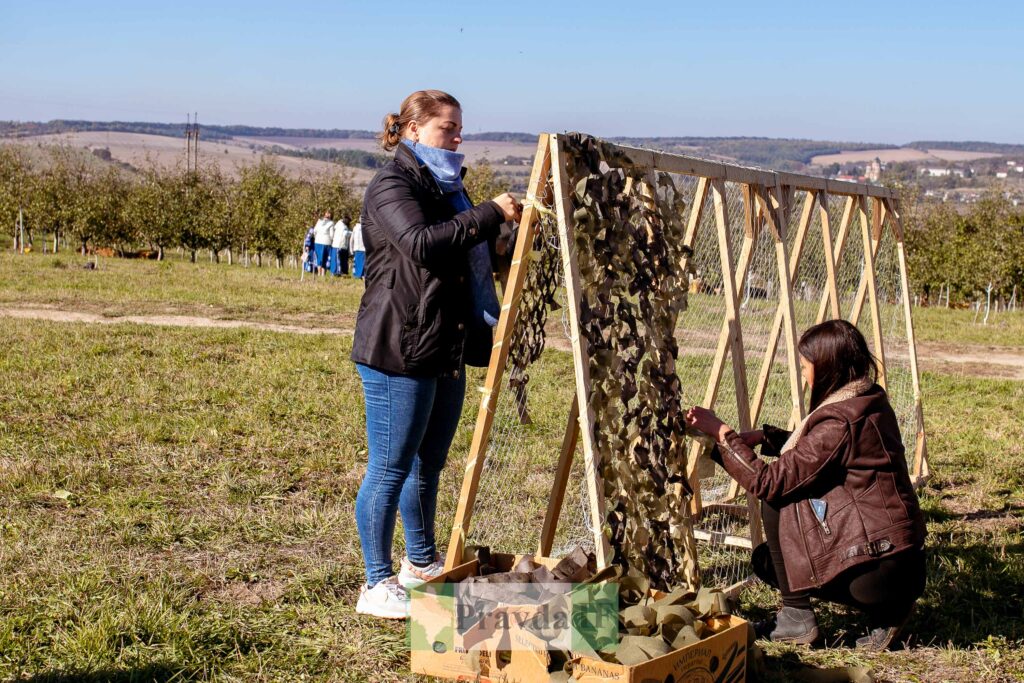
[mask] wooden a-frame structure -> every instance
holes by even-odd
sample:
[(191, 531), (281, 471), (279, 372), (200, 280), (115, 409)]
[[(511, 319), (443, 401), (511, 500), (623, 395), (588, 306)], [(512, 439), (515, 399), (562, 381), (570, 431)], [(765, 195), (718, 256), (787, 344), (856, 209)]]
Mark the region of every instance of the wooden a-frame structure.
[[(779, 342), (784, 340), (792, 426), (805, 416), (804, 392), (796, 349), (797, 334), (791, 290), (817, 210), (826, 274), (815, 321), (844, 317), (857, 325), (866, 303), (873, 333), (869, 343), (880, 365), (879, 384), (887, 386), (886, 353), (874, 263), (886, 228), (895, 240), (916, 426), (911, 474), (916, 486), (928, 477), (926, 442), (902, 225), (897, 200), (889, 188), (744, 167), (679, 155), (613, 145), (615, 157), (635, 171), (662, 172), (696, 177), (696, 187), (686, 223), (685, 245), (693, 248), (702, 225), (713, 224), (717, 232), (725, 310), (702, 405), (715, 408), (727, 364), (731, 365), (739, 429), (746, 430), (759, 422)], [(560, 244), (572, 244), (573, 225), (563, 137), (541, 133), (529, 183), (528, 198), (520, 224), (498, 324), (447, 553), (447, 570), (462, 562), (507, 361), (542, 204), (555, 204)], [(575, 400), (568, 408), (568, 419), (536, 552), (544, 557), (550, 555), (577, 445), (582, 444), (590, 520), (599, 567), (611, 563), (609, 544), (602, 532), (605, 518), (603, 487), (593, 448), (594, 417), (589, 407), (589, 353), (580, 335), (580, 274), (571, 249), (561, 249), (576, 385)], [(749, 385), (740, 302), (758, 239), (763, 239), (766, 231), (774, 245), (779, 299), (757, 378)], [(851, 309), (844, 312), (836, 273), (847, 244), (856, 239), (858, 227), (863, 247), (863, 268)], [(719, 538), (697, 531), (697, 539), (751, 549), (761, 541), (760, 514), (755, 500), (748, 496), (750, 538), (740, 536)], [(697, 466), (702, 446), (691, 444), (687, 471), (694, 491), (690, 513), (695, 521), (704, 511)], [(730, 215), (725, 184), (738, 184), (743, 195), (743, 216)], [(833, 227), (828, 206), (835, 201), (844, 201), (840, 224)], [(737, 256), (730, 225), (742, 219), (743, 235)], [(734, 482), (727, 496), (713, 504), (730, 506), (739, 493)], [(795, 218), (795, 235), (786, 233)], [(797, 194), (804, 196), (801, 206), (795, 206)]]

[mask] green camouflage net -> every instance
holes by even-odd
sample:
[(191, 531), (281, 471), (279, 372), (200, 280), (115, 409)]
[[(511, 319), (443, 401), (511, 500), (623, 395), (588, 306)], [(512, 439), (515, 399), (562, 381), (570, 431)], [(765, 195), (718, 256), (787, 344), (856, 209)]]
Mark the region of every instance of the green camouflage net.
[(614, 555), (613, 561), (650, 577), (653, 586), (661, 590), (698, 582), (697, 552), (687, 505), (692, 494), (686, 476), (685, 406), (676, 366), (679, 350), (674, 335), (679, 315), (687, 306), (690, 250), (683, 246), (685, 202), (668, 174), (653, 174), (623, 166), (624, 160), (612, 158), (613, 151), (595, 138), (573, 134), (564, 138), (572, 220), (575, 256), (581, 279), (580, 335), (586, 340), (591, 388), (589, 404), (594, 416), (592, 439), (605, 490), (607, 529)]

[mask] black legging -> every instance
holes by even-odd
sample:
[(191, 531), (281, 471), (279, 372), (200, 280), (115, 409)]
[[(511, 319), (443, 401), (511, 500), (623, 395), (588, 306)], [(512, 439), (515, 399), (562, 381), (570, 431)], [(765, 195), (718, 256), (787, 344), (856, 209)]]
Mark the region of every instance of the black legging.
[(925, 558), (923, 549), (911, 549), (855, 566), (839, 574), (821, 588), (795, 592), (790, 590), (785, 568), (784, 554), (779, 541), (779, 510), (768, 503), (762, 503), (761, 509), (766, 543), (753, 552), (752, 563), (755, 574), (768, 584), (779, 589), (785, 606), (809, 609), (811, 597), (851, 606), (867, 614), (872, 628), (896, 626), (903, 622), (917, 598), (923, 593), (925, 584)]

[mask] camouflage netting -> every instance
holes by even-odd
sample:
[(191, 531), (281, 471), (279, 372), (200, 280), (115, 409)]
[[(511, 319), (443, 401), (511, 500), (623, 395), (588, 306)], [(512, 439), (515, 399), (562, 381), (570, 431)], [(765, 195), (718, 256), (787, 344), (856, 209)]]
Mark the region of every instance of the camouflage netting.
[(594, 138), (572, 134), (564, 139), (572, 218), (575, 229), (573, 249), (579, 267), (581, 296), (580, 333), (586, 341), (591, 388), (589, 404), (594, 416), (592, 440), (604, 483), (608, 529), (615, 562), (649, 576), (655, 588), (666, 589), (695, 581), (698, 576), (696, 547), (688, 511), (691, 492), (686, 475), (685, 407), (676, 365), (679, 350), (674, 334), (680, 313), (686, 308), (690, 251), (683, 246), (685, 204), (669, 176), (609, 167), (609, 148)]

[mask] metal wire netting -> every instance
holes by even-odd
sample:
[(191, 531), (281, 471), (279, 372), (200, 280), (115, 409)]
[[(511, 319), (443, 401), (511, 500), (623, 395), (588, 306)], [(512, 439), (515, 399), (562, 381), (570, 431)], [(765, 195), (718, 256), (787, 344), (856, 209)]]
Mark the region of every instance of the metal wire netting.
[[(528, 385), (514, 387), (505, 373), (467, 542), (507, 552), (535, 552), (575, 389), (565, 291), (559, 280), (546, 329), (547, 352), (532, 365)], [(779, 256), (773, 235), (739, 183), (725, 182), (722, 202), (728, 223), (731, 263), (737, 280), (748, 398), (753, 399), (752, 427), (764, 423), (793, 427), (794, 419), (786, 341), (781, 324)], [(784, 198), (788, 205), (784, 239), (794, 265), (790, 291), (797, 334), (834, 313), (827, 303), (828, 276), (822, 207), (827, 215), (834, 251), (840, 252), (835, 268), (840, 317), (856, 320), (876, 355), (872, 317), (866, 291), (863, 226), (855, 209), (847, 227), (842, 224), (848, 197), (834, 194), (820, 202), (803, 190)], [(724, 284), (714, 192), (709, 189), (694, 238), (688, 309), (681, 314), (676, 331), (679, 353), (676, 367), (686, 404), (707, 404), (713, 369), (722, 372), (713, 406), (724, 421), (738, 424), (737, 398), (731, 353), (715, 365), (726, 317)], [(748, 577), (751, 533), (746, 497), (721, 469), (704, 460), (698, 468), (702, 512), (694, 519), (703, 584), (723, 588), (736, 585)], [(918, 428), (895, 237), (887, 228), (878, 246), (875, 268), (889, 394), (899, 419), (910, 461)], [(577, 446), (551, 555), (559, 557), (578, 545), (593, 550), (594, 532), (590, 525), (587, 480), (581, 449)], [(447, 539), (457, 503), (466, 463), (446, 468), (438, 507), (439, 539)], [(532, 283), (545, 249), (562, 259), (553, 214), (544, 213), (527, 280)], [(670, 174), (676, 192), (686, 199), (686, 222), (700, 205), (695, 176)], [(467, 453), (470, 429), (462, 429), (466, 442), (455, 446), (452, 453)], [(473, 374), (471, 387), (483, 384), (483, 372)], [(538, 304), (525, 295), (521, 311)], [(809, 201), (807, 230), (799, 229)], [(875, 202), (866, 205), (869, 229)], [(475, 405), (476, 392), (469, 391), (466, 405)], [(466, 410), (470, 423), (477, 411)]]

